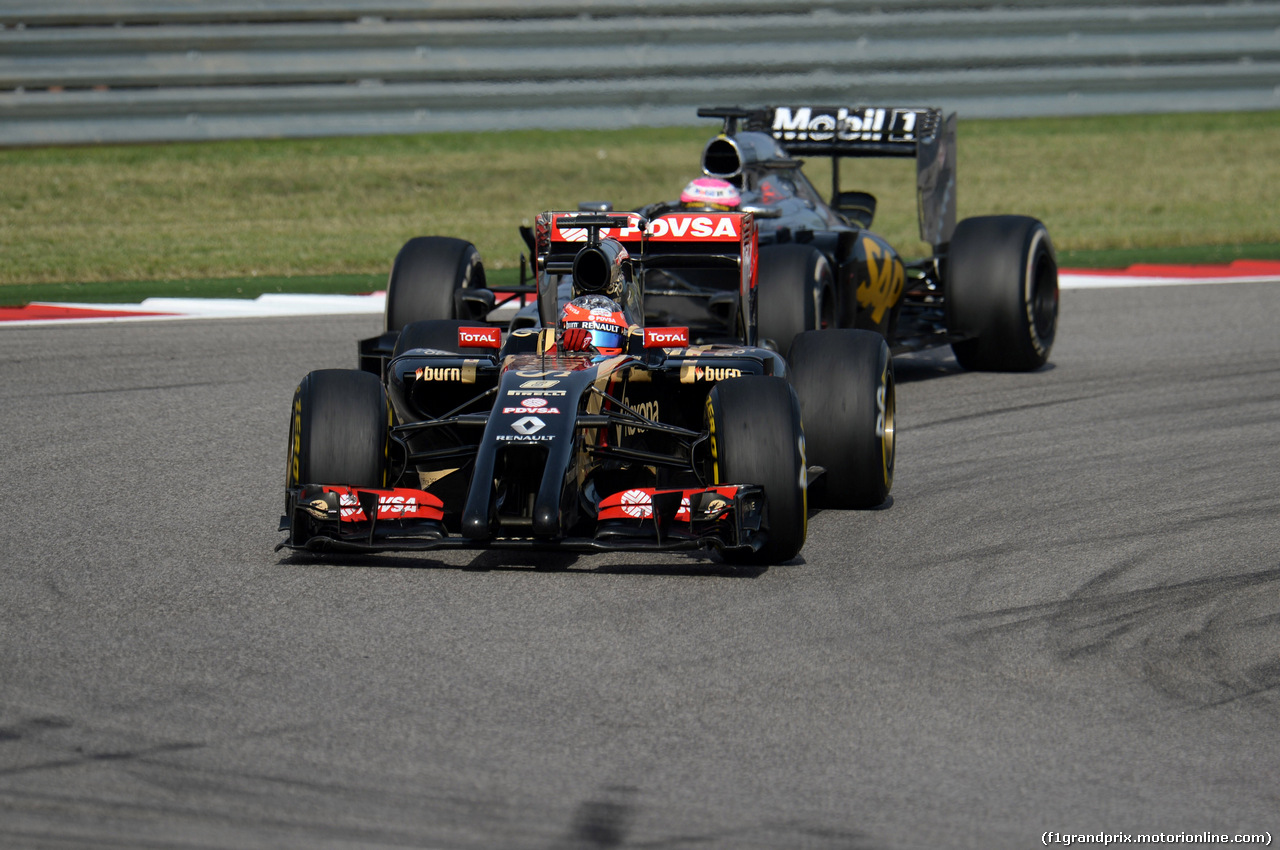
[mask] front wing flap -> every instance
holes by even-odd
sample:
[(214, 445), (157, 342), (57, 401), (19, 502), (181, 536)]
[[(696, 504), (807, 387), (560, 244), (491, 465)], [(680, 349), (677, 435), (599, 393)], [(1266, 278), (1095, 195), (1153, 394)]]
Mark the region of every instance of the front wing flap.
[(760, 487), (749, 485), (717, 485), (713, 487), (670, 490), (635, 488), (605, 497), (600, 504), (594, 536), (546, 538), (498, 535), (481, 542), (448, 532), (443, 521), (443, 503), (429, 492), (407, 488), (383, 489), (319, 485), (308, 485), (289, 489), (286, 514), (281, 518), (280, 529), (289, 535), (275, 548), (314, 551), (359, 552), (494, 548), (594, 551), (715, 550), (752, 551), (761, 548), (768, 532), (761, 529), (765, 495)]
[(276, 548), (335, 549), (393, 549), (409, 543), (408, 548), (418, 548), (420, 542), (444, 537), (443, 504), (439, 498), (425, 491), (408, 488), (378, 489), (315, 484), (289, 488), (286, 499), (286, 514), (281, 517), (280, 530), (289, 532), (289, 537)]

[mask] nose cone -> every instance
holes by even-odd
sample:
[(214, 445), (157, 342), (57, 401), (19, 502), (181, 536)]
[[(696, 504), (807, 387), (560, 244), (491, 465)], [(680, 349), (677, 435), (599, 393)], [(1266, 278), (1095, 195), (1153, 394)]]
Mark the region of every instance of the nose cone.
[(468, 512), (463, 518), (461, 526), (461, 533), (467, 539), (479, 541), (487, 540), (491, 533), (489, 519), (487, 515), (476, 512)]
[(539, 498), (534, 510), (533, 523), (533, 529), (535, 536), (558, 537), (560, 533), (559, 512), (558, 504), (552, 503), (550, 499), (546, 500)]

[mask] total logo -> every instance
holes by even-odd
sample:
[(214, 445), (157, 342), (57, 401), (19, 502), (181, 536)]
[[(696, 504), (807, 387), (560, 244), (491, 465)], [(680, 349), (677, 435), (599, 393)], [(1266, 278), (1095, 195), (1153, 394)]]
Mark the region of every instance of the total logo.
[(671, 328), (645, 328), (644, 348), (656, 347), (660, 348), (671, 347), (687, 347), (689, 343), (689, 332), (687, 327), (675, 327)]
[(496, 327), (488, 328), (464, 328), (458, 328), (458, 341), (460, 346), (473, 347), (482, 347), (501, 348), (501, 329)]
[(560, 412), (558, 408), (547, 406), (548, 402), (543, 398), (525, 398), (520, 402), (519, 406), (503, 408), (503, 414), (530, 413), (553, 414), (559, 414)]

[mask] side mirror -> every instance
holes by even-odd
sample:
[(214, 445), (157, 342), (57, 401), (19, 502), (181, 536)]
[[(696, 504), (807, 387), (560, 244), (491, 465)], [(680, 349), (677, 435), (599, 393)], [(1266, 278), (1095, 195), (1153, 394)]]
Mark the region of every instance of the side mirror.
[(875, 214), (877, 200), (874, 195), (864, 192), (853, 191), (837, 193), (832, 202), (832, 207), (841, 214), (852, 224), (856, 224), (869, 229)]
[(454, 301), (455, 315), (460, 319), (465, 321), (484, 322), (487, 316), (495, 308), (495, 294), (487, 288), (477, 287), (475, 288), (459, 288), (454, 291)]
[(781, 208), (759, 205), (752, 205), (748, 204), (740, 206), (739, 211), (752, 214), (757, 218), (779, 218), (783, 215)]

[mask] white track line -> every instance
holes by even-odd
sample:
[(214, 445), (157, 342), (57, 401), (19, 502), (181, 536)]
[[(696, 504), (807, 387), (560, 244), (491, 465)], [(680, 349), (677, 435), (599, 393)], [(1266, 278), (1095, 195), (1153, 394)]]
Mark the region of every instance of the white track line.
[[(381, 314), (385, 308), (385, 292), (361, 295), (317, 295), (269, 292), (254, 299), (154, 297), (137, 304), (34, 302), (32, 306), (109, 311), (119, 313), (159, 313), (165, 315), (97, 316), (0, 321), (0, 327), (30, 326), (95, 322), (125, 322), (228, 318), (371, 314)], [(1059, 275), (1060, 289), (1089, 289), (1237, 283), (1279, 283), (1279, 277), (1253, 275), (1189, 277), (1164, 277), (1091, 273), (1066, 270)], [(495, 318), (503, 318), (514, 308), (508, 307), (495, 312)]]
[(1269, 283), (1280, 282), (1276, 276), (1241, 276), (1169, 277), (1129, 275), (1097, 275), (1075, 272), (1061, 272), (1059, 276), (1059, 289), (1088, 289), (1210, 284), (1249, 283)]

